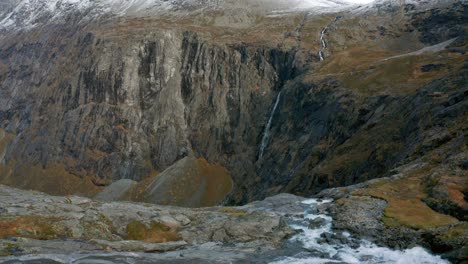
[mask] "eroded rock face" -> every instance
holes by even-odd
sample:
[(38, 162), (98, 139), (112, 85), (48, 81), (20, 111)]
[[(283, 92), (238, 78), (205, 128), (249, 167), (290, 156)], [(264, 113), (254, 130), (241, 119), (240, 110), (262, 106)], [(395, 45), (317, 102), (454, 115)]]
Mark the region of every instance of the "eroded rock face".
[[(19, 177), (21, 167), (41, 166), (45, 171), (56, 163), (71, 174), (81, 177), (90, 175), (99, 179), (132, 179), (138, 181), (156, 171), (162, 171), (191, 152), (232, 169), (238, 167), (233, 163), (248, 160), (255, 161), (257, 137), (261, 132), (265, 117), (268, 113), (270, 102), (283, 82), (292, 76), (294, 69), (294, 52), (284, 52), (266, 47), (230, 46), (209, 43), (195, 33), (167, 30), (162, 30), (155, 33), (148, 33), (123, 44), (119, 40), (97, 37), (98, 33), (84, 31), (69, 35), (67, 40), (62, 39), (62, 48), (55, 50), (60, 33), (43, 32), (39, 33), (49, 37), (44, 40), (28, 40), (36, 44), (21, 43), (2, 50), (2, 58), (8, 65), (10, 70), (2, 84), (2, 124), (11, 135), (21, 135), (12, 140), (5, 151), (2, 174)], [(38, 70), (41, 64), (48, 62), (48, 68), (43, 71)], [(18, 115), (25, 117), (12, 121), (13, 117)], [(35, 83), (35, 89), (29, 89), (31, 82)], [(233, 153), (239, 153), (242, 157), (233, 157)], [(22, 74), (15, 72), (22, 67)], [(22, 95), (15, 96), (22, 89)], [(29, 98), (37, 98), (33, 103)], [(16, 37), (9, 40), (15, 43)]]
[[(77, 246), (87, 250), (111, 248), (118, 251), (143, 251), (147, 252), (170, 251), (186, 247), (205, 244), (210, 242), (223, 243), (243, 243), (244, 247), (254, 249), (261, 246), (264, 250), (273, 249), (280, 246), (283, 241), (296, 232), (284, 222), (283, 213), (272, 208), (268, 209), (252, 205), (247, 208), (237, 207), (216, 207), (193, 210), (188, 208), (168, 207), (154, 205), (122, 202), (105, 203), (75, 196), (67, 197), (56, 197), (36, 192), (24, 191), (0, 185), (1, 202), (0, 230), (0, 244), (8, 243), (5, 239), (12, 237), (23, 237), (24, 241), (11, 242), (27, 250), (35, 244), (29, 239), (44, 239), (52, 249), (75, 250)], [(299, 213), (302, 209), (299, 204), (302, 198), (292, 196), (288, 199), (290, 206), (298, 206), (294, 213)], [(62, 245), (53, 245), (58, 238), (68, 240)], [(83, 239), (83, 244), (76, 243), (71, 240)], [(47, 253), (47, 247), (42, 247), (42, 252)]]
[[(0, 40), (0, 128), (6, 133), (0, 140), (0, 181), (10, 185), (64, 195), (74, 193), (94, 197), (104, 186), (121, 179), (141, 181), (160, 173), (191, 154), (225, 168), (232, 177), (234, 188), (225, 202), (239, 205), (282, 192), (310, 195), (328, 187), (348, 185), (384, 176), (397, 165), (422, 156), (457, 136), (465, 126), (467, 96), (463, 86), (466, 75), (462, 50), (466, 48), (458, 18), (464, 5), (446, 4), (437, 14), (402, 8), (367, 10), (365, 21), (352, 12), (339, 14), (339, 18), (325, 33), (327, 60), (320, 63), (316, 52), (320, 45), (316, 36), (330, 21), (329, 16), (296, 14), (275, 18), (261, 14), (257, 24), (247, 27), (218, 27), (198, 12), (193, 21), (186, 21), (177, 15), (173, 20), (157, 17), (100, 17), (95, 20), (82, 20), (86, 14), (68, 12), (66, 23), (43, 23), (27, 31), (5, 31)], [(423, 47), (428, 41), (418, 41), (421, 32), (436, 40), (443, 41), (458, 34), (460, 38), (446, 49), (435, 54), (387, 59)], [(440, 17), (447, 17), (454, 12), (458, 15), (449, 23), (450, 32), (445, 35)], [(418, 23), (430, 19), (437, 29), (429, 32)], [(428, 72), (420, 69), (430, 63), (446, 65)], [(267, 128), (269, 133), (262, 156), (259, 152)], [(57, 189), (56, 182), (67, 182)], [(248, 16), (249, 24), (256, 20)], [(277, 110), (271, 113), (277, 101)]]
[[(457, 167), (458, 162), (464, 159), (464, 155), (460, 154), (449, 159), (436, 166), (419, 160), (407, 165), (396, 168), (393, 176), (374, 180), (351, 186), (324, 190), (319, 193), (318, 197), (332, 197), (336, 201), (324, 205), (323, 209), (328, 211), (334, 220), (333, 225), (336, 229), (348, 230), (372, 240), (379, 244), (385, 245), (393, 248), (410, 248), (416, 245), (422, 245), (449, 259), (454, 263), (463, 263), (467, 258), (462, 252), (466, 251), (466, 240), (468, 236), (467, 223), (464, 217), (465, 207), (464, 202), (460, 200), (461, 192), (466, 186), (459, 182), (467, 179), (466, 174), (463, 170)], [(444, 153), (457, 142), (452, 143), (434, 151), (431, 155), (438, 153)]]

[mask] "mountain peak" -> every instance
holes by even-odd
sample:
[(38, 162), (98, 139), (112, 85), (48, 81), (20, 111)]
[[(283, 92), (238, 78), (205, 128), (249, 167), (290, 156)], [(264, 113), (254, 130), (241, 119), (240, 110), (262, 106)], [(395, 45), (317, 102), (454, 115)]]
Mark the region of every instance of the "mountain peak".
[(219, 9), (226, 10), (233, 10), (240, 12), (258, 13), (263, 15), (294, 12), (311, 11), (315, 13), (338, 12), (354, 5), (350, 2), (341, 0), (292, 0), (290, 1), (280, 0), (179, 0), (7, 0), (0, 4), (1, 9), (0, 14), (0, 30), (8, 30), (29, 29), (42, 24), (53, 23), (63, 23), (66, 17), (70, 14), (79, 14), (82, 20), (88, 20), (100, 17), (105, 14), (113, 16), (146, 16), (156, 17), (161, 16), (165, 17), (169, 16), (182, 17), (206, 11)]

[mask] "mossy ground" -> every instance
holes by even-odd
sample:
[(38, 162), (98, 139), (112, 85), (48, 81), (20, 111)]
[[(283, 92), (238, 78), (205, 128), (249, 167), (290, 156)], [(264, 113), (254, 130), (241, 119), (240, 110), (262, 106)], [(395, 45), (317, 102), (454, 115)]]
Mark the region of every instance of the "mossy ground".
[(229, 214), (232, 217), (242, 217), (247, 216), (247, 212), (230, 207), (224, 207), (219, 210), (219, 211), (225, 213)]
[[(423, 86), (433, 81), (449, 75), (455, 72), (461, 72), (464, 66), (465, 56), (461, 54), (444, 51), (433, 53), (428, 53), (391, 59), (386, 59), (399, 54), (382, 49), (360, 45), (355, 47), (351, 46), (344, 50), (338, 52), (329, 58), (316, 70), (312, 72), (306, 77), (306, 81), (312, 81), (329, 77), (335, 77), (341, 82), (342, 86), (358, 93), (363, 96), (371, 96), (391, 94), (394, 95), (405, 95), (413, 93)], [(430, 64), (438, 64), (443, 66), (441, 68), (433, 71), (423, 71), (421, 67)]]
[(181, 240), (181, 236), (173, 229), (161, 223), (157, 222), (152, 222), (148, 225), (138, 221), (133, 221), (127, 225), (127, 235), (126, 239), (131, 240), (136, 240), (143, 241), (151, 243), (160, 243), (165, 242), (176, 241)]
[(0, 164), (0, 183), (10, 186), (23, 189), (30, 189), (44, 192), (53, 195), (57, 195), (64, 196), (73, 194), (88, 197), (93, 197), (103, 189), (103, 187), (96, 186), (93, 182), (93, 177), (90, 176), (82, 178), (71, 173), (67, 170), (63, 164), (51, 164), (44, 168), (41, 166), (28, 164), (24, 164), (20, 166), (16, 166), (16, 162), (12, 160), (6, 165)]
[(141, 181), (134, 187), (129, 190), (126, 194), (124, 198), (124, 200), (132, 201), (137, 202), (144, 202), (145, 200), (146, 191), (147, 187), (151, 185), (152, 182), (154, 182), (159, 173), (156, 171), (152, 171), (149, 176), (145, 178)]
[(137, 185), (136, 189), (131, 191), (131, 198), (136, 198), (140, 199), (143, 195), (143, 202), (155, 202), (151, 197), (150, 193), (155, 191), (151, 189), (157, 182), (167, 184), (167, 187), (158, 190), (158, 195), (164, 197), (156, 203), (190, 207), (205, 207), (214, 206), (220, 204), (232, 190), (233, 186), (233, 182), (229, 173), (223, 166), (216, 164), (212, 164), (203, 158), (187, 157), (181, 163), (174, 165), (176, 167), (169, 168), (167, 174), (162, 174), (155, 178), (150, 184), (144, 182)]
[(423, 201), (427, 196), (425, 189), (424, 176), (430, 173), (430, 167), (424, 167), (403, 178), (395, 180), (390, 180), (386, 182), (381, 182), (368, 188), (355, 191), (352, 195), (365, 196), (369, 196), (386, 200), (388, 204), (385, 210), (385, 215), (381, 220), (388, 226), (399, 226), (401, 225), (417, 229), (425, 229), (446, 226), (459, 222), (456, 218), (436, 212), (426, 205)]
[(23, 216), (19, 217), (10, 219), (6, 218), (0, 218), (0, 238), (4, 239), (11, 237), (25, 237), (43, 240), (55, 239), (61, 236), (67, 236), (57, 227), (57, 223), (61, 220), (59, 218), (55, 218), (36, 216)]
[(441, 240), (448, 241), (456, 239), (462, 237), (466, 237), (468, 233), (468, 223), (465, 222), (460, 224), (449, 228), (447, 232), (439, 236), (439, 237)]
[(211, 164), (206, 160), (202, 158), (197, 159), (197, 164), (200, 170), (200, 174), (207, 178), (208, 185), (202, 199), (202, 206), (210, 206), (215, 205), (224, 199), (226, 195), (230, 193), (233, 187), (233, 182), (229, 172), (223, 167), (219, 165), (215, 164)]

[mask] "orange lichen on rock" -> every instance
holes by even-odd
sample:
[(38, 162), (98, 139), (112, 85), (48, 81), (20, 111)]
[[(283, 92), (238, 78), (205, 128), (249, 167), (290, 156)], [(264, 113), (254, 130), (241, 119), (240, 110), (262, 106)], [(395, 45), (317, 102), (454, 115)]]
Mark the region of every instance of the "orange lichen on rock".
[(136, 240), (143, 241), (151, 243), (161, 243), (181, 240), (181, 236), (177, 233), (175, 229), (171, 228), (170, 227), (158, 222), (151, 222), (148, 226), (141, 222), (137, 221), (133, 221), (127, 225), (127, 239), (132, 240)]
[(443, 189), (447, 190), (449, 196), (449, 200), (457, 204), (461, 207), (467, 209), (468, 209), (468, 204), (463, 193), (464, 192), (468, 191), (468, 185), (466, 184), (468, 181), (468, 177), (462, 177), (446, 176), (448, 175), (441, 177), (442, 178), (438, 181), (440, 186), (441, 184)]
[(57, 238), (60, 233), (55, 229), (54, 224), (61, 219), (55, 218), (49, 218), (38, 216), (22, 216), (17, 218), (11, 219), (0, 219), (0, 238), (3, 239), (10, 237), (18, 236), (44, 240), (53, 239)]

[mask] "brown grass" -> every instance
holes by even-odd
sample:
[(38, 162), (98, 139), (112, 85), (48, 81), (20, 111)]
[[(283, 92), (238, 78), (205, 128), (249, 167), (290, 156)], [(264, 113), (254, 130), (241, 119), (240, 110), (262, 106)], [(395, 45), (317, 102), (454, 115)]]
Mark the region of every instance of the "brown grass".
[(151, 222), (149, 226), (145, 225), (145, 224), (138, 221), (133, 221), (127, 225), (127, 239), (132, 240), (136, 240), (143, 241), (151, 243), (160, 243), (181, 240), (181, 236), (177, 233), (175, 229), (171, 229), (170, 227), (158, 222)]
[(224, 207), (218, 210), (221, 212), (226, 213), (230, 215), (232, 217), (243, 217), (247, 215), (247, 212), (230, 207)]
[(388, 204), (385, 210), (385, 216), (382, 220), (389, 226), (402, 225), (417, 229), (423, 229), (444, 226), (459, 222), (455, 218), (436, 212), (429, 207), (422, 201), (428, 195), (424, 192), (425, 186), (423, 180), (425, 175), (430, 172), (430, 168), (426, 167), (416, 171), (404, 178), (383, 183), (381, 182), (374, 186), (369, 186), (369, 188), (359, 190), (353, 193), (355, 195), (361, 195), (370, 196), (386, 200)]
[(124, 198), (125, 200), (139, 202), (144, 202), (145, 200), (146, 191), (147, 187), (151, 185), (155, 180), (159, 174), (157, 171), (153, 170), (148, 177), (147, 177), (142, 180), (134, 187), (130, 189)]
[(25, 164), (17, 167), (15, 161), (10, 161), (8, 165), (0, 165), (0, 183), (10, 186), (23, 189), (30, 189), (39, 191), (54, 195), (64, 196), (72, 194), (76, 195), (80, 195), (88, 197), (93, 197), (104, 188), (94, 185), (92, 177), (81, 178), (72, 174), (65, 169), (64, 165), (58, 164), (53, 164), (43, 169), (41, 166)]
[(438, 237), (442, 239), (443, 240), (451, 240), (456, 239), (460, 237), (464, 237), (466, 238), (468, 234), (468, 223), (464, 222), (460, 224), (455, 226), (450, 227), (447, 232)]
[[(334, 54), (326, 60), (320, 68), (309, 75), (306, 80), (311, 81), (331, 76), (338, 78), (345, 87), (364, 95), (399, 94), (403, 95), (415, 92), (420, 87), (432, 81), (448, 75), (452, 72), (460, 71), (464, 64), (464, 56), (460, 54), (456, 54), (448, 52), (428, 53), (416, 56), (412, 56), (397, 58), (389, 60), (383, 60), (398, 54), (363, 46), (357, 47), (351, 47), (343, 51)], [(425, 72), (421, 71), (421, 66), (432, 63), (437, 64), (441, 63), (447, 66), (437, 71), (429, 72)]]
[(467, 209), (468, 209), (468, 204), (466, 200), (465, 199), (463, 192), (464, 192), (468, 191), (468, 184), (467, 186), (465, 182), (467, 182), (468, 180), (467, 176), (463, 177), (446, 176), (448, 175), (441, 177), (440, 181), (439, 179), (439, 184), (442, 184), (444, 189), (448, 192), (449, 196), (449, 200), (453, 201), (461, 207)]
[(0, 219), (0, 238), (4, 239), (11, 237), (25, 237), (44, 240), (48, 240), (57, 238), (61, 234), (55, 229), (54, 224), (61, 220), (58, 218), (45, 217), (37, 216), (23, 216), (13, 219)]
[(233, 187), (233, 182), (228, 171), (224, 167), (217, 165), (209, 164), (208, 161), (202, 158), (198, 158), (197, 162), (200, 172), (202, 176), (207, 178), (208, 183), (204, 194), (202, 200), (202, 206), (210, 206), (218, 204), (230, 193)]

